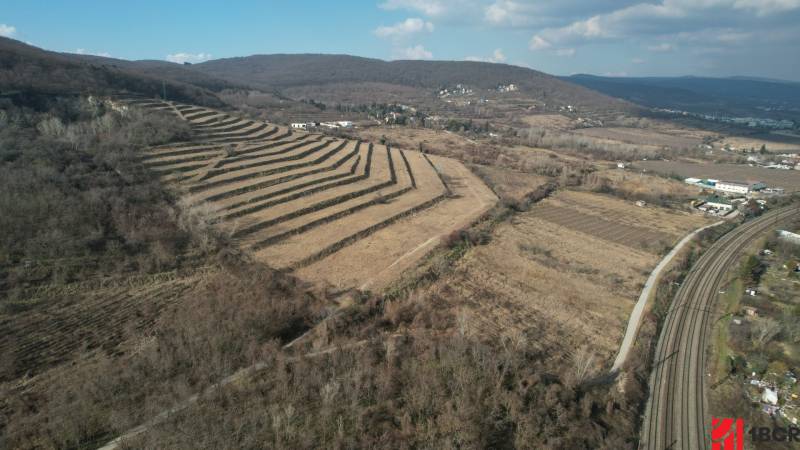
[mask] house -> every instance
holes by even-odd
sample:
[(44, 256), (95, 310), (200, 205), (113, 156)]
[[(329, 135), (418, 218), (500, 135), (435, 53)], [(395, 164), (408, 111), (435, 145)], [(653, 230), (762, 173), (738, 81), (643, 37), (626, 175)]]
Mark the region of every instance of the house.
[(732, 203), (726, 199), (718, 196), (709, 196), (704, 199), (702, 206), (705, 206), (705, 209), (714, 209), (722, 211), (731, 211), (734, 207)]
[(749, 306), (745, 306), (742, 308), (745, 313), (747, 316), (756, 317), (758, 316), (757, 308)]
[(773, 390), (765, 386), (762, 396), (762, 402), (772, 405), (778, 405), (778, 395), (777, 390)]
[(628, 164), (623, 162), (618, 162), (617, 164), (617, 168), (624, 169), (628, 167)]
[(754, 288), (748, 288), (744, 291), (746, 295), (755, 296), (757, 295), (757, 290)]
[(296, 129), (307, 129), (307, 124), (305, 123), (291, 123), (291, 128)]

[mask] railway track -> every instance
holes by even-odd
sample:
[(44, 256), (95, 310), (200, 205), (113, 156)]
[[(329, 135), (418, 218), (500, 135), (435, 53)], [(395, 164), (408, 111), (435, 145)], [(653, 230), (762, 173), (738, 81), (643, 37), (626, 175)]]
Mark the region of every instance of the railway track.
[(711, 329), (715, 303), (721, 285), (728, 270), (738, 259), (746, 248), (765, 233), (792, 218), (800, 217), (800, 208), (793, 206), (768, 213), (733, 230), (712, 245), (693, 266), (670, 306), (657, 346), (650, 381), (650, 395), (646, 407), (640, 443), (641, 449), (704, 449), (710, 447), (710, 418), (705, 387), (706, 352), (708, 336)]

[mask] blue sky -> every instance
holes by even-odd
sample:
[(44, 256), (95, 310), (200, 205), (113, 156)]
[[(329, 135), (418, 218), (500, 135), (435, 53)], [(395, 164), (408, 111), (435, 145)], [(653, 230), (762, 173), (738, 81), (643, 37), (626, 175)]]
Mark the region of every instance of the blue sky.
[(800, 0), (390, 0), (337, 2), (308, 0), (304, 2), (274, 1), (136, 1), (26, 0), (3, 5), (0, 9), (0, 33), (46, 49), (107, 55), (127, 59), (166, 59), (179, 62), (268, 53), (343, 53), (385, 59), (405, 59), (482, 60), (520, 65), (559, 75), (578, 73), (637, 76), (652, 75), (745, 75), (800, 80)]

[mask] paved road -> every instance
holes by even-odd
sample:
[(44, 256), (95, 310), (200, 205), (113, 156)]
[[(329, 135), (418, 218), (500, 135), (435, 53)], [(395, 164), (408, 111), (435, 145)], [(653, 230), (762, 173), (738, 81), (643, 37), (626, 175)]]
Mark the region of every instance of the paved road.
[(800, 210), (796, 206), (770, 212), (755, 220), (745, 223), (727, 234), (708, 249), (693, 266), (672, 303), (666, 317), (656, 350), (653, 369), (650, 380), (650, 395), (646, 408), (640, 444), (642, 449), (704, 449), (710, 447), (709, 431), (711, 418), (705, 388), (706, 351), (708, 338), (712, 327), (714, 305), (726, 272), (733, 267), (748, 245), (788, 220), (800, 216)]
[(725, 221), (720, 221), (713, 224), (702, 227), (693, 231), (687, 235), (666, 255), (662, 259), (650, 274), (630, 316), (626, 331), (617, 356), (611, 369), (611, 373), (617, 372), (622, 366), (626, 360), (633, 343), (634, 343), (645, 307), (650, 297), (652, 290), (661, 274), (681, 249), (699, 233), (707, 229), (723, 224)]

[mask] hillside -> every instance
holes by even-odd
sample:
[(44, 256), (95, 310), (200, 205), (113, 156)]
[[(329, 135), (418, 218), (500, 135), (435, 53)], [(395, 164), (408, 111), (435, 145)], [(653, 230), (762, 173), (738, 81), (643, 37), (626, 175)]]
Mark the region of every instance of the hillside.
[(431, 95), (437, 88), (462, 84), (481, 89), (490, 89), (502, 84), (514, 83), (519, 86), (521, 93), (553, 103), (580, 105), (594, 109), (618, 109), (631, 107), (627, 103), (614, 99), (577, 85), (537, 71), (513, 65), (463, 61), (387, 61), (344, 55), (327, 55), (315, 54), (293, 55), (280, 54), (276, 55), (261, 55), (213, 60), (191, 66), (195, 70), (234, 82), (253, 86), (265, 90), (305, 87), (327, 87), (335, 88), (344, 84), (352, 87), (354, 83), (383, 84), (388, 88), (414, 88), (418, 95)]
[[(23, 95), (28, 98), (38, 94), (56, 95), (101, 94), (123, 91), (152, 97), (160, 95), (165, 86), (173, 99), (213, 106), (222, 106), (223, 102), (201, 85), (212, 86), (207, 77), (173, 68), (165, 69), (162, 63), (139, 62), (135, 63), (114, 59), (67, 54), (48, 51), (8, 38), (0, 38), (0, 92), (4, 96)], [(201, 80), (198, 85), (190, 84)]]
[(561, 78), (562, 80), (581, 85), (608, 95), (624, 99), (644, 106), (684, 110), (699, 113), (770, 117), (800, 116), (800, 83), (775, 80), (746, 78), (742, 77), (724, 78), (690, 77), (649, 77), (637, 78), (615, 77), (602, 77), (584, 74)]

